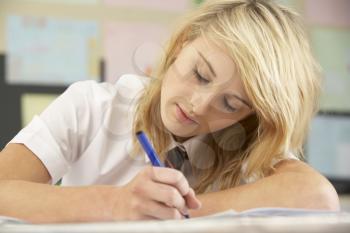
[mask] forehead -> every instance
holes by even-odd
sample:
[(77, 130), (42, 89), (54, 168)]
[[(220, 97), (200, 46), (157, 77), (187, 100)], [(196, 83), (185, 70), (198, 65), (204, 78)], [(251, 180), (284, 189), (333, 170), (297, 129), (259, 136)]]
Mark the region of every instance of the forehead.
[(213, 42), (206, 38), (202, 36), (196, 39), (191, 43), (190, 44), (191, 48), (199, 55), (199, 53), (210, 63), (218, 77), (227, 77), (231, 78), (236, 75), (235, 66), (235, 64), (233, 60), (228, 54), (229, 54), (227, 50), (222, 46), (220, 46), (220, 47)]
[(189, 44), (189, 47), (192, 52), (197, 58), (198, 61), (202, 61), (199, 63), (206, 64), (201, 57), (201, 54), (210, 64), (215, 72), (216, 77), (212, 80), (216, 86), (220, 87), (221, 90), (227, 90), (231, 93), (229, 90), (238, 94), (243, 97), (247, 97), (243, 89), (243, 85), (239, 76), (237, 72), (235, 64), (232, 58), (228, 54), (227, 50), (223, 46), (221, 47), (215, 44), (215, 43), (204, 37), (199, 37)]

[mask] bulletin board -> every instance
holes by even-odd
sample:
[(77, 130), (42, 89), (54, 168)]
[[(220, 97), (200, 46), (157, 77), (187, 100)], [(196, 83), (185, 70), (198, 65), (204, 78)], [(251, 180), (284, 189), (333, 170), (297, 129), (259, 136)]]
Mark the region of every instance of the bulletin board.
[(134, 73), (144, 75), (151, 73), (174, 24), (180, 15), (197, 6), (200, 1), (184, 0), (140, 0), (136, 1), (122, 0), (0, 0), (0, 105), (2, 109), (0, 117), (0, 150), (23, 127), (29, 122), (35, 114), (39, 114), (49, 103), (66, 89), (73, 82), (87, 80), (114, 82), (124, 73)]

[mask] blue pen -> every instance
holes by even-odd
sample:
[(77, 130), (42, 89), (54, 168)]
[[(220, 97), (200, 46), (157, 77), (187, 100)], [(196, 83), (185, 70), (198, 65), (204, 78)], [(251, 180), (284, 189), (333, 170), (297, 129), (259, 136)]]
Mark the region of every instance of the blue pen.
[(137, 137), (144, 150), (149, 158), (153, 166), (161, 167), (165, 167), (159, 159), (157, 154), (153, 148), (146, 135), (143, 131), (138, 131), (136, 134)]
[[(136, 134), (137, 138), (150, 160), (153, 166), (161, 167), (165, 167), (161, 161), (160, 161), (158, 156), (154, 149), (153, 148), (146, 135), (143, 131), (138, 131)], [(189, 215), (187, 214), (182, 215), (186, 218), (189, 218)]]

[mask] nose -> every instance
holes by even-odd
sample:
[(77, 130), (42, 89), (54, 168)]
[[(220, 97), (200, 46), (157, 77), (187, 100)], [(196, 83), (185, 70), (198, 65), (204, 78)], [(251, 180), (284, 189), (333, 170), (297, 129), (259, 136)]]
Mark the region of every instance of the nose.
[(191, 99), (190, 101), (193, 107), (192, 110), (195, 115), (205, 115), (210, 109), (210, 107), (215, 96), (214, 93), (211, 92), (207, 90), (206, 91), (200, 90), (196, 90), (192, 95)]

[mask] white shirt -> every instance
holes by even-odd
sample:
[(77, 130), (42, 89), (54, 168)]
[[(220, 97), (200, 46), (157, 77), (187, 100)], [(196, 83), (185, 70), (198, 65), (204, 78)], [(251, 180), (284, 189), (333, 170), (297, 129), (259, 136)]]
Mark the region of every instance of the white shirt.
[(133, 114), (136, 101), (150, 78), (133, 75), (123, 75), (115, 84), (103, 83), (98, 83), (94, 81), (82, 81), (73, 84), (46, 109), (39, 116), (35, 116), (31, 122), (15, 136), (11, 143), (24, 143), (43, 163), (52, 177), (52, 184), (62, 178), (62, 185), (78, 185), (107, 184), (122, 185), (128, 182), (149, 162), (144, 156), (130, 157)]
[[(103, 83), (98, 83), (94, 81), (83, 81), (73, 84), (46, 109), (39, 116), (35, 116), (32, 121), (13, 138), (10, 143), (22, 143), (40, 159), (47, 169), (52, 178), (53, 184), (62, 178), (62, 185), (73, 186), (99, 184), (123, 185), (127, 183), (141, 170), (150, 163), (145, 154), (134, 157), (130, 156), (132, 145), (132, 128), (135, 105), (145, 87), (149, 82), (150, 78), (133, 75), (123, 75), (115, 84)], [(189, 156), (191, 163), (199, 168), (207, 168), (213, 164), (212, 150), (200, 140), (202, 136), (197, 136), (183, 143)], [(169, 149), (175, 145), (174, 140)]]

